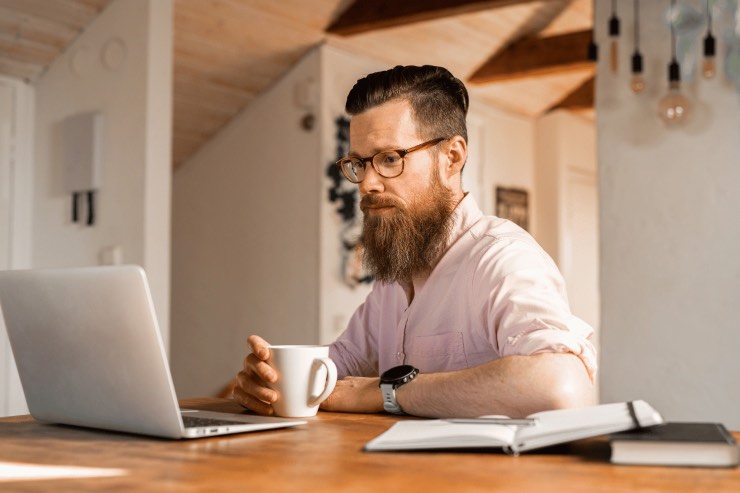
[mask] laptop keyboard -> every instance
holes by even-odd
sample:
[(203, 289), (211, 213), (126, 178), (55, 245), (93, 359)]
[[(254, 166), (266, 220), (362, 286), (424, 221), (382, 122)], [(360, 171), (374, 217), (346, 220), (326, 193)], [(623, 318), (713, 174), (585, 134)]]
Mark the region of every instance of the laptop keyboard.
[(193, 428), (215, 426), (246, 424), (237, 421), (216, 419), (214, 418), (206, 418), (183, 415), (182, 417), (185, 428)]

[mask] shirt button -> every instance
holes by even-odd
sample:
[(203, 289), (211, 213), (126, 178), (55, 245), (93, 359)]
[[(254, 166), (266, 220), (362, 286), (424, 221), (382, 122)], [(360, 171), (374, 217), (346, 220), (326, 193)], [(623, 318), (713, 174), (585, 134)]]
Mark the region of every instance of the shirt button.
[(404, 356), (404, 353), (400, 352), (398, 352), (396, 353), (396, 357), (398, 360), (402, 360)]

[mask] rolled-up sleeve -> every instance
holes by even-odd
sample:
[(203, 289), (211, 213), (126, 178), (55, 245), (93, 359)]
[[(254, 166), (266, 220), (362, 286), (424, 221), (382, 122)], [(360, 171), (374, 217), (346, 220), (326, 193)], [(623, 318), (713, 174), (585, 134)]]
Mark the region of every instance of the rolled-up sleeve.
[(486, 251), (482, 256), (475, 277), (474, 296), (483, 296), (482, 304), (488, 332), (487, 337), (501, 357), (513, 355), (530, 355), (547, 352), (558, 353), (571, 353), (579, 357), (585, 365), (591, 379), (595, 379), (597, 368), (596, 351), (592, 342), (594, 331), (588, 324), (570, 312), (563, 278), (551, 258), (537, 245), (531, 242), (505, 239)]

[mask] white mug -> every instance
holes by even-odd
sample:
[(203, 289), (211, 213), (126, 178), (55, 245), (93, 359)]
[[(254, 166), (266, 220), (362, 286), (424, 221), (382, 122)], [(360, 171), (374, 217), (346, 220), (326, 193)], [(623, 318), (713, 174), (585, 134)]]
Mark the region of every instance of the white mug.
[(277, 400), (272, 404), (276, 415), (286, 417), (307, 417), (316, 415), (319, 404), (329, 396), (335, 387), (337, 378), (337, 370), (335, 364), (329, 357), (329, 346), (294, 345), (277, 345), (268, 347), (271, 355), (266, 362), (277, 372), (277, 380), (268, 386), (277, 392)]

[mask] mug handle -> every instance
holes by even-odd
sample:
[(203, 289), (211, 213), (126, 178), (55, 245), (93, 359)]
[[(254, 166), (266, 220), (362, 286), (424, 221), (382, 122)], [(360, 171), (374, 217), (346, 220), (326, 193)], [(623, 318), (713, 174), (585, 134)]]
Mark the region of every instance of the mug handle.
[(325, 400), (331, 393), (335, 387), (337, 379), (337, 370), (334, 362), (330, 358), (327, 357), (323, 358), (318, 358), (314, 361), (320, 363), (327, 368), (327, 382), (324, 391), (314, 400), (308, 405), (311, 407), (316, 406)]

